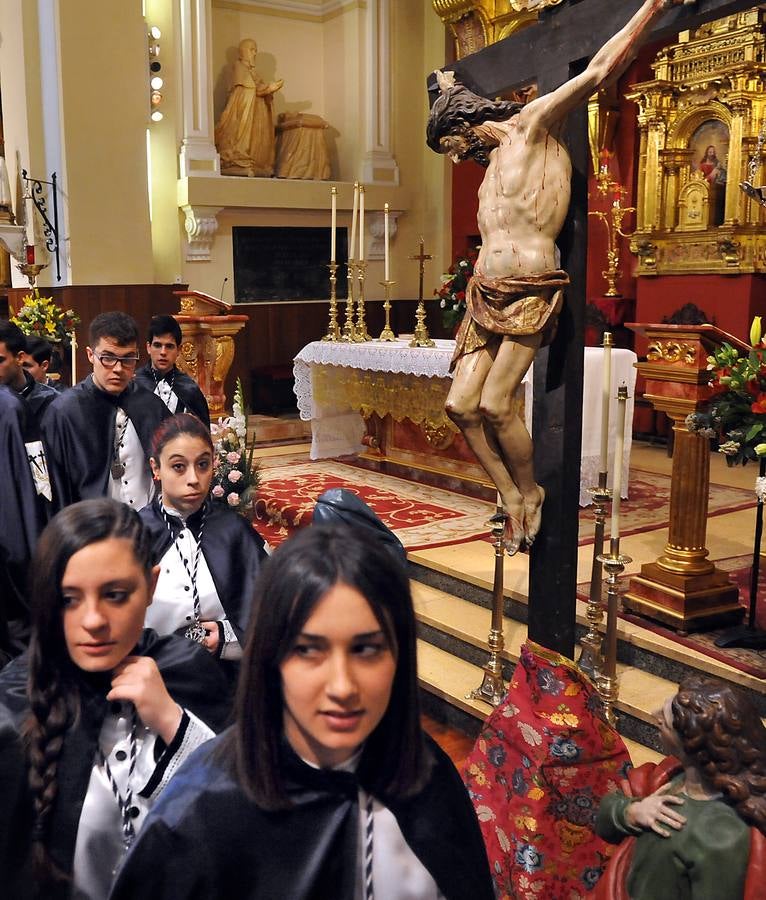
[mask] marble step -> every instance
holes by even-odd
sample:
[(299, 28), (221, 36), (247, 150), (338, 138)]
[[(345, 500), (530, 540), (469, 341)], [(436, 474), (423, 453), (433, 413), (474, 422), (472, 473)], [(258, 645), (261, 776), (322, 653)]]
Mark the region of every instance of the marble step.
[[(645, 672), (649, 677), (660, 677), (668, 684), (675, 686), (689, 673), (700, 672), (734, 683), (749, 693), (761, 715), (766, 717), (766, 680), (750, 675), (694, 649), (680, 644), (639, 625), (618, 619), (618, 662), (622, 669)], [(466, 612), (467, 621), (484, 621), (477, 635), (480, 648), (485, 648), (488, 617), (492, 594), (489, 570), (478, 568), (466, 576), (449, 570), (449, 566), (435, 566), (429, 560), (413, 552), (410, 556), (410, 570), (414, 586), (428, 588), (448, 597), (461, 600), (478, 610), (479, 620), (476, 613)], [(527, 601), (522, 591), (523, 580), (512, 570), (510, 579), (506, 577), (505, 610), (507, 621), (523, 627), (526, 635)], [(586, 632), (586, 604), (578, 600), (576, 604), (577, 639)], [(462, 655), (476, 663), (475, 650), (468, 648)], [(518, 628), (512, 627), (510, 638), (520, 644)], [(422, 630), (441, 627), (430, 623), (425, 618)], [(449, 618), (445, 632), (448, 636), (455, 618)], [(445, 638), (438, 642), (445, 647)]]
[[(489, 705), (481, 701), (465, 698), (468, 691), (482, 682), (482, 669), (423, 640), (418, 640), (418, 662), (422, 704), (425, 712), (473, 736), (478, 735), (481, 725), (491, 710)], [(623, 735), (632, 763), (637, 766), (647, 762), (659, 762), (661, 754)]]

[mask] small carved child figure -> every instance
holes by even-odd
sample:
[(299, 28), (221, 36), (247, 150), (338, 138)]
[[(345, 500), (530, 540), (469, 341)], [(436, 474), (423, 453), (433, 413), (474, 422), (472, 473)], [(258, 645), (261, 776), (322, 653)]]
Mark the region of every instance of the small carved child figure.
[(686, 677), (675, 696), (667, 700), (657, 715), (664, 749), (670, 755), (658, 765), (648, 763), (631, 772), (623, 792), (615, 792), (602, 799), (595, 830), (607, 841), (622, 842), (598, 885), (596, 896), (600, 900), (676, 900), (680, 898), (732, 900), (762, 896), (762, 884), (755, 882), (755, 868), (763, 866), (766, 840), (766, 729), (747, 695), (729, 685), (700, 675)]

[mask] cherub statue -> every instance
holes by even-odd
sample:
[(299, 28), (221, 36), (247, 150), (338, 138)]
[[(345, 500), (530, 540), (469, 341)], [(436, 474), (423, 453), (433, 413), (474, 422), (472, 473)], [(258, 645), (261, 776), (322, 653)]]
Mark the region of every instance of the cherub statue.
[(598, 884), (595, 900), (674, 900), (678, 898), (728, 900), (763, 898), (763, 878), (766, 850), (766, 730), (756, 709), (744, 692), (718, 680), (694, 674), (681, 683), (675, 696), (667, 700), (657, 715), (663, 747), (670, 756), (658, 765), (648, 763), (630, 772), (623, 792), (608, 794), (601, 802), (596, 825), (597, 834), (613, 843), (622, 842)]
[(239, 43), (239, 57), (233, 68), (230, 92), (224, 109), (215, 130), (215, 142), (220, 156), (222, 174), (229, 175), (270, 177), (274, 175), (275, 159), (275, 132), (273, 110), (273, 96), (285, 84), (282, 79), (269, 83), (263, 82), (255, 69), (257, 45), (254, 39), (245, 39)]
[(571, 162), (561, 134), (567, 114), (604, 84), (619, 77), (628, 67), (641, 41), (663, 11), (686, 0), (646, 0), (627, 24), (596, 53), (585, 70), (552, 92), (524, 104), (483, 99), (455, 81), (453, 72), (439, 78), (441, 93), (432, 106), (427, 128), (428, 147), (450, 156), (454, 163), (471, 157), (488, 171), (479, 190), (478, 225), (483, 244), (466, 295), (467, 313), (457, 337), (453, 361), (454, 379), (446, 404), (447, 414), (460, 428), (476, 456), (498, 489), (507, 518), (505, 544), (509, 555), (532, 544), (540, 528), (544, 490), (534, 479), (531, 440), (516, 404), (515, 394), (539, 347), (552, 339), (568, 276), (559, 267), (559, 255), (555, 243), (567, 214), (570, 196)]

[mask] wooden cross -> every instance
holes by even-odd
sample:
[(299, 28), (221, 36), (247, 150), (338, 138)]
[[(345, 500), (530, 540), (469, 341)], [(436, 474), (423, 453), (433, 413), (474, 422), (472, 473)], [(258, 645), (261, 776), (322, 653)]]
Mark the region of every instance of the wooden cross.
[[(584, 326), (587, 247), (587, 179), (589, 160), (586, 104), (569, 115), (565, 134), (573, 166), (572, 188), (569, 215), (557, 242), (562, 254), (562, 266), (572, 279), (554, 343), (540, 351), (535, 359), (533, 433), (536, 478), (547, 490), (542, 527), (530, 555), (528, 636), (534, 641), (574, 658), (579, 495), (579, 463), (581, 447)], [(540, 94), (550, 92), (584, 69), (588, 61), (637, 11), (644, 0), (569, 0), (568, 4), (541, 11), (539, 22), (449, 66), (458, 80), (478, 94), (490, 98), (536, 80)], [(678, 32), (754, 7), (754, 0), (698, 0), (697, 5), (673, 7), (657, 22), (649, 40), (674, 40)], [(435, 75), (427, 80), (432, 103), (438, 93)]]
[(421, 235), (419, 243), (419, 254), (410, 256), (409, 259), (414, 260), (419, 260), (419, 302), (423, 302), (424, 278), (424, 273), (425, 261), (433, 259), (432, 255), (424, 253), (424, 240)]

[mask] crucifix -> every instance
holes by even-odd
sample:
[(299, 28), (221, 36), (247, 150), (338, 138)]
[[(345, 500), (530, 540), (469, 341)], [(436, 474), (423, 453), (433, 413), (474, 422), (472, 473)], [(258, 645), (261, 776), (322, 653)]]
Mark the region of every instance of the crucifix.
[(426, 314), (423, 295), (424, 287), (424, 277), (425, 261), (433, 259), (432, 255), (424, 253), (424, 241), (421, 235), (419, 243), (419, 254), (410, 256), (409, 259), (419, 261), (419, 289), (418, 302), (416, 314), (416, 326), (409, 347), (434, 347), (435, 343), (430, 337), (425, 322)]
[[(578, 518), (579, 465), (582, 419), (583, 339), (587, 245), (587, 193), (588, 147), (586, 110), (583, 102), (568, 115), (566, 144), (572, 163), (571, 193), (568, 214), (556, 241), (562, 260), (561, 264), (571, 281), (553, 342), (536, 353), (534, 375), (534, 468), (537, 481), (546, 486), (545, 513), (530, 557), (529, 614), (529, 638), (571, 657), (574, 653)], [(583, 0), (541, 12), (539, 23), (450, 66), (458, 81), (484, 97), (492, 97), (536, 79), (541, 99), (586, 70), (589, 61), (638, 10), (650, 8), (640, 0)], [(697, 5), (676, 6), (652, 22), (648, 40), (670, 38), (680, 31), (753, 6), (748, 0), (698, 0)], [(434, 99), (438, 103), (436, 78), (432, 76), (428, 85)], [(661, 3), (651, 4), (652, 19), (659, 14)], [(459, 154), (463, 147), (450, 148)]]

